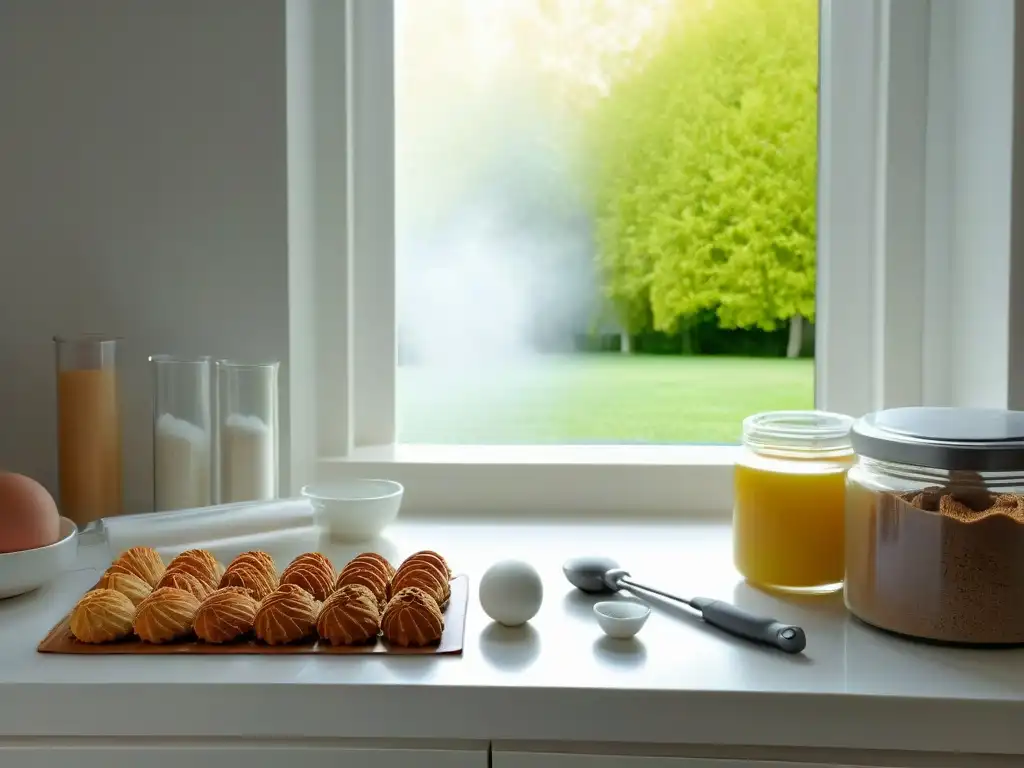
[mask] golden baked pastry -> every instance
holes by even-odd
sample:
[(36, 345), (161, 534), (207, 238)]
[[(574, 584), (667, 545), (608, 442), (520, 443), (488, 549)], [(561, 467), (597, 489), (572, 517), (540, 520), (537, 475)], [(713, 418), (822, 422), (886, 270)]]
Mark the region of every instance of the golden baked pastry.
[(333, 645), (352, 645), (365, 643), (376, 638), (380, 628), (380, 613), (377, 599), (367, 587), (357, 584), (348, 584), (333, 592), (323, 604), (318, 617), (316, 626), (319, 636)]
[(149, 547), (132, 547), (121, 554), (114, 562), (108, 570), (115, 572), (122, 572), (134, 575), (142, 579), (155, 588), (165, 570), (165, 565), (162, 558), (157, 551)]
[(190, 592), (172, 587), (160, 587), (138, 605), (133, 624), (134, 632), (143, 640), (152, 643), (164, 643), (187, 635), (192, 631), (194, 618), (200, 605), (199, 599)]
[(349, 564), (356, 562), (363, 561), (371, 562), (379, 565), (387, 580), (390, 581), (395, 573), (395, 569), (385, 557), (375, 552), (365, 552), (356, 556)]
[(403, 564), (415, 561), (424, 561), (433, 564), (450, 580), (453, 574), (451, 569), (444, 557), (436, 552), (428, 550), (423, 550), (412, 554), (405, 560)]
[(256, 637), (270, 645), (285, 644), (298, 641), (311, 635), (314, 631), (320, 604), (305, 590), (295, 584), (283, 584), (261, 601), (254, 623)]
[(261, 600), (275, 590), (278, 585), (276, 573), (270, 575), (262, 568), (248, 562), (244, 562), (239, 564), (233, 563), (229, 566), (221, 578), (219, 584), (220, 588), (231, 586), (240, 587), (251, 591), (255, 599)]
[(436, 601), (426, 592), (415, 587), (408, 587), (395, 593), (389, 602), (381, 618), (381, 627), (384, 637), (391, 643), (401, 646), (423, 646), (439, 642), (443, 633), (444, 623), (443, 615)]
[(250, 591), (239, 587), (225, 587), (212, 592), (200, 605), (194, 619), (194, 630), (199, 639), (211, 643), (223, 643), (232, 641), (252, 630), (259, 605)]
[(135, 575), (121, 571), (108, 571), (100, 579), (99, 588), (111, 589), (128, 597), (131, 601), (136, 606), (153, 591), (153, 587), (147, 582)]
[(346, 565), (339, 575), (335, 585), (335, 590), (350, 584), (359, 584), (369, 589), (373, 594), (381, 606), (385, 605), (390, 594), (390, 584), (379, 564), (363, 561), (355, 560)]
[(361, 555), (348, 562), (342, 570), (359, 569), (369, 569), (377, 575), (378, 580), (386, 585), (389, 585), (395, 572), (393, 568), (388, 564), (383, 564), (377, 559), (368, 557), (364, 555)]
[(200, 601), (206, 598), (213, 590), (206, 582), (202, 581), (192, 573), (172, 566), (166, 571), (156, 588), (169, 587), (184, 590), (191, 593)]
[(222, 572), (218, 562), (211, 552), (201, 549), (191, 549), (183, 552), (174, 558), (167, 567), (167, 571), (183, 571), (191, 574), (208, 587), (208, 591), (216, 589)]
[(448, 580), (432, 565), (414, 560), (411, 564), (403, 563), (396, 573), (391, 585), (392, 594), (396, 594), (403, 589), (413, 587), (421, 589), (429, 594), (440, 605), (446, 604), (450, 597), (450, 586)]
[(272, 556), (264, 551), (258, 550), (253, 550), (242, 553), (232, 560), (227, 569), (228, 570), (245, 565), (252, 567), (265, 574), (270, 580), (274, 582), (276, 589), (277, 579), (277, 566)]
[(90, 644), (111, 642), (126, 637), (132, 633), (132, 621), (136, 608), (126, 595), (112, 589), (100, 588), (86, 593), (77, 603), (70, 615), (70, 629), (73, 636), (81, 642)]
[(300, 555), (291, 562), (282, 574), (280, 584), (294, 584), (306, 590), (318, 601), (323, 602), (333, 589), (336, 576), (333, 564), (326, 556), (317, 552), (313, 552)]

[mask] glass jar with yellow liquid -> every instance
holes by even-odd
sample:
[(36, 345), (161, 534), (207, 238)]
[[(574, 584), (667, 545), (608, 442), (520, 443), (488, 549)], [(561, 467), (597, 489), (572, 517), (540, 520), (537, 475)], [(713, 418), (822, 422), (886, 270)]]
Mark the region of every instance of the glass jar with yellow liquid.
[(849, 434), (854, 420), (844, 415), (819, 411), (779, 411), (752, 415), (743, 421), (743, 452), (735, 467), (733, 531), (735, 564), (740, 573), (752, 584), (769, 589), (804, 592), (828, 592), (841, 588), (844, 574), (844, 517), (846, 472), (855, 461)]

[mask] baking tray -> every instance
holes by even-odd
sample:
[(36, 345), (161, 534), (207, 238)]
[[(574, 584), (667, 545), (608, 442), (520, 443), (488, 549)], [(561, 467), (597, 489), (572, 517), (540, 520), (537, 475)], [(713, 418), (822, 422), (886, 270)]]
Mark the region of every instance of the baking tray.
[(70, 630), (70, 613), (54, 626), (37, 647), (39, 653), (94, 655), (285, 655), (293, 654), (350, 655), (385, 654), (390, 655), (430, 655), (461, 654), (463, 650), (469, 591), (468, 575), (459, 574), (450, 581), (451, 597), (444, 611), (445, 625), (440, 643), (430, 646), (410, 648), (391, 645), (381, 638), (374, 642), (356, 646), (333, 646), (322, 640), (309, 640), (287, 645), (270, 646), (250, 636), (225, 644), (211, 644), (200, 641), (194, 637), (164, 644), (147, 643), (134, 636), (120, 641), (102, 644), (89, 644), (80, 642), (73, 637)]

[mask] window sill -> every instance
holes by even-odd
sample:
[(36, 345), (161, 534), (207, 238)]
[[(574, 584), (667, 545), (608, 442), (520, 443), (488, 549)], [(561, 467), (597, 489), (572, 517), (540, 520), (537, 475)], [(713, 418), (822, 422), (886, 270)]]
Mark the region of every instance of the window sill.
[(407, 490), (403, 506), (405, 512), (436, 514), (513, 514), (518, 516), (659, 517), (725, 517), (732, 512), (732, 468), (739, 451), (737, 446), (578, 445), (568, 446), (401, 445), (361, 447), (345, 458), (322, 458), (318, 463), (318, 479), (360, 476), (388, 477), (404, 484)]

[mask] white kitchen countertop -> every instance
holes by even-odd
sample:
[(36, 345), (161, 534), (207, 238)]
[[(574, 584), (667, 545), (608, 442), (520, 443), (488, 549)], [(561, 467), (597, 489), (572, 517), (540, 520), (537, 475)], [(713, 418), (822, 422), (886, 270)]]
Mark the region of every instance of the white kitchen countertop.
[[(782, 599), (745, 586), (731, 566), (730, 528), (722, 522), (658, 523), (489, 523), (418, 521), (399, 524), (388, 535), (396, 558), (421, 547), (437, 549), (472, 580), (464, 653), (455, 657), (315, 656), (259, 657), (64, 656), (36, 654), (37, 642), (99, 576), (99, 568), (86, 567), (91, 550), (82, 549), (82, 567), (37, 593), (0, 602), (0, 737), (57, 736), (332, 737), (785, 745), (1024, 754), (1024, 650), (945, 649), (895, 638), (862, 625), (847, 615), (840, 596)], [(559, 566), (568, 556), (590, 553), (615, 557), (638, 578), (669, 590), (732, 600), (744, 608), (803, 626), (809, 635), (806, 653), (795, 657), (731, 638), (681, 612), (658, 606), (635, 642), (604, 640), (589, 608), (596, 599), (576, 593), (564, 580)], [(544, 575), (545, 601), (540, 613), (524, 631), (491, 625), (475, 599), (480, 576), (489, 563), (509, 556), (530, 560)], [(297, 550), (315, 548), (312, 540), (293, 544)], [(349, 553), (325, 549), (340, 561)]]

